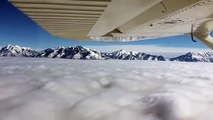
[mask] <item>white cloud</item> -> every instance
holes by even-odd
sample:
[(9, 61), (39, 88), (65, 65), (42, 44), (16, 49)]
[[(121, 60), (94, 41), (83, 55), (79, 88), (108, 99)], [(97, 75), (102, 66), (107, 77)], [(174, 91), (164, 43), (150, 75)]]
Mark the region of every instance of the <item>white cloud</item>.
[(212, 95), (213, 87), (212, 81), (213, 67), (210, 63), (191, 63), (169, 62), (147, 61), (124, 61), (112, 60), (106, 61), (102, 60), (98, 61), (85, 61), (57, 59), (42, 59), (12, 58), (0, 58), (0, 120), (213, 120), (213, 93)]

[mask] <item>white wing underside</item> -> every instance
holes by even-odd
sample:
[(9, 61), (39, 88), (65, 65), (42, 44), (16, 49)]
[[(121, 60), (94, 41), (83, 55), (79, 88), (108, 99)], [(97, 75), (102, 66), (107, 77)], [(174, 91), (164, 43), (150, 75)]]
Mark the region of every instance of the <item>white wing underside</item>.
[(212, 31), (213, 11), (213, 0), (53, 0), (10, 0), (11, 3), (18, 8), (27, 15), (39, 25), (53, 35), (62, 37), (67, 38), (79, 40), (89, 40), (89, 38), (98, 41), (115, 41), (124, 42), (154, 38), (180, 35), (187, 34), (191, 34), (198, 38), (202, 40), (207, 35)]

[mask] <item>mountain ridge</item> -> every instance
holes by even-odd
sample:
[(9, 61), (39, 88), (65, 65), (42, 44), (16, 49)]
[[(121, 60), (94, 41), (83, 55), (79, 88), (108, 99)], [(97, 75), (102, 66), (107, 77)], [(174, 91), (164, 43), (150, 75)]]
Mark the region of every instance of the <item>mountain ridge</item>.
[(153, 55), (142, 52), (126, 51), (123, 49), (112, 52), (102, 52), (97, 50), (91, 49), (81, 46), (76, 46), (62, 47), (64, 46), (59, 47), (49, 48), (42, 50), (34, 50), (28, 47), (21, 47), (17, 45), (7, 45), (7, 46), (0, 48), (0, 56), (3, 57), (28, 57), (49, 58), (61, 58), (65, 59), (86, 60), (106, 60), (110, 59), (121, 60), (141, 60), (162, 61), (167, 61), (188, 62), (213, 62), (213, 52), (196, 52), (198, 53), (193, 52), (189, 52), (183, 55), (167, 59), (165, 59), (165, 57), (161, 55)]
[(189, 52), (183, 55), (178, 56), (173, 58), (170, 58), (170, 61), (174, 61), (187, 62), (213, 62), (213, 52), (195, 52), (197, 53), (193, 52)]

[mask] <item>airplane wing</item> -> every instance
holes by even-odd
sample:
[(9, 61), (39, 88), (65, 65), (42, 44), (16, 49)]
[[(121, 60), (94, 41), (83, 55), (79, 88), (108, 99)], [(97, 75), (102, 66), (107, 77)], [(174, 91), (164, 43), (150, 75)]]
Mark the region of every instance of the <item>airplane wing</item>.
[(213, 0), (8, 0), (14, 5), (44, 29), (55, 36), (79, 40), (88, 40), (89, 38), (98, 41), (117, 41), (124, 42), (154, 38), (180, 35), (187, 34), (191, 34), (192, 38), (196, 37), (213, 49), (213, 39), (210, 35), (210, 33), (213, 29)]

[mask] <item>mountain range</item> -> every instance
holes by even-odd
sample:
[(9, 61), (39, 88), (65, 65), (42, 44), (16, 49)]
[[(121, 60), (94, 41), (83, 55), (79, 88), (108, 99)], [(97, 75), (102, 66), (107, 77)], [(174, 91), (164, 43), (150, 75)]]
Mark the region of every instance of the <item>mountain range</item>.
[(30, 48), (10, 45), (1, 48), (0, 51), (0, 56), (3, 57), (28, 57), (47, 58), (61, 58), (68, 59), (87, 60), (106, 60), (110, 59), (125, 60), (144, 60), (163, 61), (171, 61), (190, 62), (213, 62), (213, 52), (197, 53), (190, 52), (186, 54), (172, 58), (166, 60), (164, 56), (158, 55), (154, 55), (148, 54), (141, 52), (136, 52), (121, 50), (109, 53), (105, 52), (102, 52), (95, 50), (87, 48), (81, 46), (63, 47), (49, 48), (41, 51), (33, 50)]
[(170, 58), (170, 61), (174, 61), (189, 62), (213, 62), (213, 52), (202, 52), (204, 53), (198, 52), (196, 53), (190, 52), (184, 55), (179, 56), (174, 58)]

